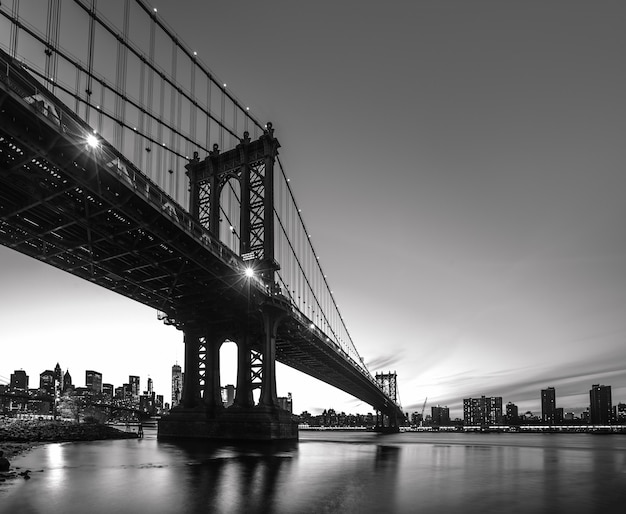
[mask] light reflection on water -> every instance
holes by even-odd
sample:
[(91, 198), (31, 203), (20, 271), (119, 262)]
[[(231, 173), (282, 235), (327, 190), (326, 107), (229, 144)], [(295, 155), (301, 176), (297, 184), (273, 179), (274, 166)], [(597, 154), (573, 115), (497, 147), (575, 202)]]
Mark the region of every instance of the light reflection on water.
[(148, 431), (145, 439), (46, 445), (14, 461), (13, 465), (32, 470), (31, 480), (17, 479), (0, 484), (0, 512), (23, 513), (99, 513), (274, 512), (281, 513), (368, 512), (467, 513), (515, 512), (622, 513), (626, 502), (626, 435), (597, 436), (586, 434), (401, 434), (384, 436), (368, 433), (336, 433), (302, 432), (299, 444), (243, 445), (160, 442)]

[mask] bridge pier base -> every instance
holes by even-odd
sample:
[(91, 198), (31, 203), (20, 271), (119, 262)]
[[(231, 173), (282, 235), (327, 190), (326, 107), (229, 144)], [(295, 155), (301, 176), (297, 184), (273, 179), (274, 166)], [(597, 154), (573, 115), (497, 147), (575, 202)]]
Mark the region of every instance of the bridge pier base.
[(222, 410), (210, 419), (204, 409), (188, 409), (182, 408), (173, 410), (168, 416), (164, 416), (158, 423), (158, 439), (196, 439), (219, 440), (247, 440), (266, 441), (275, 440), (298, 440), (298, 430), (297, 423), (293, 421), (290, 413), (281, 409), (269, 408), (261, 406), (243, 408), (235, 406)]

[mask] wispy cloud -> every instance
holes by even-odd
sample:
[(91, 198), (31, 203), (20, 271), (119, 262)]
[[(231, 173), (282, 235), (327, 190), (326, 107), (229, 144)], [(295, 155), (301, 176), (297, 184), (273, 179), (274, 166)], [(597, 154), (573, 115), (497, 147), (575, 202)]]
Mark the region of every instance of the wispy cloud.
[(381, 355), (376, 357), (366, 363), (369, 369), (374, 370), (391, 369), (392, 367), (401, 363), (405, 360), (405, 350), (397, 351), (393, 354)]

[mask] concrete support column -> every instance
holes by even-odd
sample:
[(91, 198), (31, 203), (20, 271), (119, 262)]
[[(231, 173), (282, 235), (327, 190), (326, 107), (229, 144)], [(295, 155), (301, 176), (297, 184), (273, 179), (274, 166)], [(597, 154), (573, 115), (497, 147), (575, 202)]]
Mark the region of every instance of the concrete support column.
[(263, 349), (263, 371), (261, 393), (259, 403), (261, 405), (278, 408), (278, 404), (276, 384), (275, 359), (276, 357), (276, 337), (279, 321), (282, 316), (273, 309), (266, 307), (263, 311), (264, 334)]
[(249, 346), (249, 337), (246, 333), (237, 344), (237, 352), (238, 360), (236, 393), (234, 401), (234, 405), (240, 407), (252, 407), (254, 403), (251, 384), (251, 356)]
[(189, 327), (184, 327), (184, 336), (185, 352), (183, 389), (182, 402), (184, 408), (193, 408), (200, 404), (201, 399), (200, 395), (199, 380), (199, 348), (200, 344), (197, 329)]
[(212, 334), (206, 337), (206, 363), (204, 391), (203, 398), (205, 406), (209, 415), (215, 414), (223, 405), (221, 395), (220, 360), (220, 349), (223, 341), (217, 336)]

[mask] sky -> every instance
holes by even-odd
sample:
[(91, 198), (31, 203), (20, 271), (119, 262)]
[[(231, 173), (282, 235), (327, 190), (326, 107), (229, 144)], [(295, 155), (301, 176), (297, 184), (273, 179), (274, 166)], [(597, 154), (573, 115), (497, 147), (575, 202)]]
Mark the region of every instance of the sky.
[[(461, 417), (463, 397), (497, 396), (539, 414), (541, 388), (556, 387), (557, 407), (578, 412), (588, 407), (591, 384), (612, 385), (614, 403), (626, 401), (626, 144), (626, 68), (624, 64), (626, 5), (618, 1), (415, 0), (411, 2), (327, 1), (206, 2), (198, 0), (152, 1), (159, 14), (261, 121), (272, 121), (281, 146), (280, 155), (316, 250), (356, 346), (371, 372), (396, 371), (403, 410), (411, 412), (435, 405), (449, 405), (452, 417)], [(154, 311), (0, 246), (0, 383), (15, 369), (25, 368), (34, 382), (40, 372), (59, 363), (83, 386), (85, 369), (101, 370), (104, 381), (119, 385), (131, 375), (152, 376), (157, 391), (169, 401), (171, 364), (183, 361), (182, 333), (159, 322)], [(367, 413), (371, 407), (307, 376), (278, 365), (278, 395), (294, 394), (294, 412), (320, 413), (324, 408)], [(223, 385), (236, 380), (226, 347)]]

